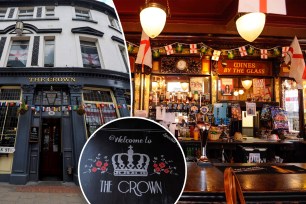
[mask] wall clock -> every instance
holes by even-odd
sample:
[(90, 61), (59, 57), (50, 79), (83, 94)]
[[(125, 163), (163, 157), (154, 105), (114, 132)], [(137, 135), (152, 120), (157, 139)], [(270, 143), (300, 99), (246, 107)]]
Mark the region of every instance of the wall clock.
[(176, 63), (176, 68), (180, 70), (185, 70), (187, 67), (187, 61), (183, 59), (179, 59)]

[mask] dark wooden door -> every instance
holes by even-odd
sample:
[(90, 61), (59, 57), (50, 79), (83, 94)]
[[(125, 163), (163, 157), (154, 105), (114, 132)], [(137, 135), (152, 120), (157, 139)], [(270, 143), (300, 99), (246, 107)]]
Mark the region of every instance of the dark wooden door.
[(61, 146), (61, 138), (60, 119), (43, 119), (42, 129), (41, 152), (40, 171), (40, 175), (41, 179), (45, 180), (52, 179), (50, 180), (56, 179), (61, 180), (62, 178), (62, 169)]

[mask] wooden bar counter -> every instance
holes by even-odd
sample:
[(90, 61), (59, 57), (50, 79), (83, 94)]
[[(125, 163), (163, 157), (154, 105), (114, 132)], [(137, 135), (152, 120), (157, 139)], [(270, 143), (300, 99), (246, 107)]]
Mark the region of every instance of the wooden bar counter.
[[(297, 203), (306, 203), (306, 173), (289, 173), (285, 174), (275, 173), (267, 173), (263, 174), (237, 174), (237, 176), (242, 188), (244, 196), (247, 202), (264, 202), (285, 201)], [(232, 163), (216, 163), (210, 166), (201, 167), (195, 162), (187, 162), (187, 178), (184, 191), (178, 203), (202, 203), (225, 202), (224, 186), (223, 181), (223, 172), (216, 167), (218, 166), (222, 167), (231, 166), (237, 166), (241, 167), (253, 165), (259, 166), (286, 165), (294, 165), (306, 169), (306, 163), (273, 164), (271, 163), (260, 164)]]

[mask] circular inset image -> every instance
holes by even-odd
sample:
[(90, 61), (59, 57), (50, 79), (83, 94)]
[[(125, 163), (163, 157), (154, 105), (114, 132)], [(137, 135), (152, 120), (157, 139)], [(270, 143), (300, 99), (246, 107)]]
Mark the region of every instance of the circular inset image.
[(179, 143), (171, 133), (158, 123), (144, 118), (130, 117), (118, 119), (104, 125), (100, 128), (89, 138), (82, 151), (79, 161), (78, 173), (81, 189), (87, 201), (92, 204), (101, 203), (112, 203), (129, 204), (133, 203), (146, 204), (158, 204), (162, 203), (167, 204), (172, 204), (177, 202), (184, 188), (186, 179), (186, 163), (184, 154)]

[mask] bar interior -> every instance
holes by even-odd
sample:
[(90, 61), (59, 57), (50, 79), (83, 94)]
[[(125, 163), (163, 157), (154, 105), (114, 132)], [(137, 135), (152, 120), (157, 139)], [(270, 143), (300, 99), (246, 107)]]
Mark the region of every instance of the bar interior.
[[(301, 74), (294, 75), (293, 70), (300, 66), (295, 64), (295, 58), (289, 51), (294, 47), (295, 54), (300, 54), (299, 62), (305, 66), (306, 32), (306, 15), (302, 8), (306, 6), (306, 2), (299, 0), (286, 1), (286, 15), (283, 10), (272, 14), (267, 11), (263, 31), (251, 39), (237, 32), (240, 14), (238, 10), (238, 0), (222, 1), (195, 1), (189, 2), (181, 0), (158, 2), (166, 7), (168, 15), (165, 26), (160, 34), (149, 34), (152, 66), (142, 66), (137, 59), (144, 42), (142, 35), (143, 22), (139, 20), (139, 9), (145, 2), (134, 2), (126, 5), (123, 0), (114, 0), (122, 25), (127, 43), (133, 82), (133, 115), (152, 119), (166, 127), (179, 141), (186, 157), (188, 173), (185, 188), (179, 203), (195, 203), (230, 202), (228, 187), (228, 176), (232, 176), (238, 180), (237, 191), (241, 186), (243, 201), (262, 203), (286, 202), (302, 203), (306, 201), (306, 152), (305, 148), (306, 82), (301, 78)], [(296, 42), (300, 48), (300, 53), (296, 53)], [(230, 166), (234, 173), (227, 171)]]

